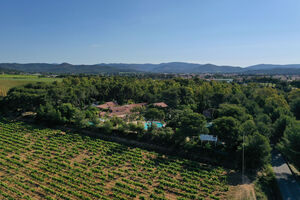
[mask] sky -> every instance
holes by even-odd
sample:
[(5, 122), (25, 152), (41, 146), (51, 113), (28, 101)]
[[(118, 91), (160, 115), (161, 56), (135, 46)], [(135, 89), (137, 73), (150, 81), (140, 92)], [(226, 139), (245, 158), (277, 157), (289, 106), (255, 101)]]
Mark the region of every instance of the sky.
[(300, 64), (300, 0), (294, 0), (0, 0), (0, 62), (7, 62), (30, 63), (34, 62), (59, 63), (66, 62), (74, 64), (119, 63), (156, 63), (177, 61), (199, 63), (211, 63), (221, 65), (246, 66), (263, 63), (282, 64)]

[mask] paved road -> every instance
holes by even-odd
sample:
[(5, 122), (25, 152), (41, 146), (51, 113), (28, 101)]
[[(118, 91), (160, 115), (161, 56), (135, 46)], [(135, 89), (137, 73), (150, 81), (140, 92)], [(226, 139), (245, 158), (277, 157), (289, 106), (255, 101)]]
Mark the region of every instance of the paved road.
[(300, 185), (296, 182), (295, 178), (289, 168), (285, 161), (280, 153), (279, 153), (275, 151), (273, 152), (272, 153), (272, 166), (277, 180), (282, 197), (283, 200), (300, 200)]

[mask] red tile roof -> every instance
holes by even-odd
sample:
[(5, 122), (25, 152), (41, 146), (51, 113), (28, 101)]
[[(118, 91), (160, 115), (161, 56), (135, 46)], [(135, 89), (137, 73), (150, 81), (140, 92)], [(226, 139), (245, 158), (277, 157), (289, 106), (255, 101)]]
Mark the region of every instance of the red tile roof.
[[(131, 113), (131, 110), (136, 107), (141, 107), (146, 105), (148, 103), (139, 103), (135, 104), (132, 104), (120, 106), (116, 106), (110, 107), (109, 108), (110, 111), (109, 116), (114, 116), (123, 117)], [(105, 112), (101, 112), (100, 115), (101, 116), (103, 116)]]
[(165, 103), (163, 102), (157, 102), (159, 103), (155, 103), (152, 105), (159, 107), (165, 108), (169, 106)]
[(106, 112), (100, 112), (99, 115), (101, 117), (105, 116)]
[(118, 104), (114, 102), (110, 101), (112, 102), (107, 102), (101, 105), (98, 105), (97, 108), (102, 109), (109, 109), (113, 107), (118, 106)]
[(140, 103), (136, 104), (132, 104), (120, 106), (110, 108), (110, 111), (111, 109), (112, 113), (121, 112), (130, 113), (130, 111), (134, 108), (139, 107), (141, 107), (147, 104), (145, 103)]

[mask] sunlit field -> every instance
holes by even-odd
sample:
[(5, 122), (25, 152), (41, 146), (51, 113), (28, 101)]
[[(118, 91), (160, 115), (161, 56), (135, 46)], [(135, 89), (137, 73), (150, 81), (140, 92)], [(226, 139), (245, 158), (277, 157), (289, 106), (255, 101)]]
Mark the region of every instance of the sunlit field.
[(58, 78), (54, 78), (40, 77), (36, 75), (14, 75), (4, 74), (0, 74), (0, 96), (5, 96), (9, 90), (11, 88), (23, 85), (30, 83), (39, 82), (48, 82), (58, 81), (62, 80)]
[(227, 180), (227, 172), (222, 168), (180, 158), (167, 156), (161, 154), (102, 140), (65, 132), (58, 130), (38, 128), (19, 122), (10, 122), (0, 119), (0, 199), (87, 199), (179, 199), (224, 199), (228, 189)]

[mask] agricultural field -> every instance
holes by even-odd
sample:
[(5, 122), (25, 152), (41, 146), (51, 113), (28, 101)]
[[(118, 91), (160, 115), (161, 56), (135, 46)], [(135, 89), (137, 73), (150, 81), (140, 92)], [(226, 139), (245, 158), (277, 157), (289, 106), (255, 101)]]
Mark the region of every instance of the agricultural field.
[(36, 75), (14, 75), (4, 74), (0, 74), (0, 96), (6, 96), (6, 95), (10, 88), (11, 88), (23, 85), (30, 83), (37, 82), (48, 82), (59, 81), (62, 79), (58, 78), (54, 78), (40, 77)]
[(277, 85), (274, 83), (258, 83), (261, 85), (265, 87), (274, 87)]
[(38, 128), (21, 122), (11, 122), (0, 119), (0, 199), (63, 199), (67, 200), (74, 199), (122, 199), (174, 199), (178, 200), (191, 199), (225, 199), (228, 190), (227, 177), (227, 171), (220, 167), (214, 166), (148, 151), (98, 139), (74, 133), (68, 133), (55, 129)]

